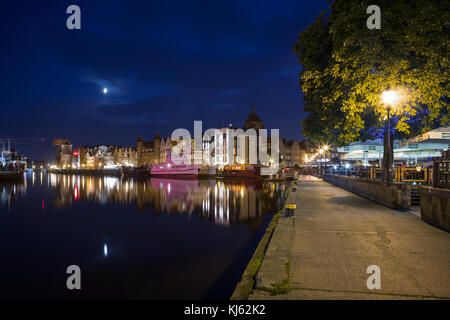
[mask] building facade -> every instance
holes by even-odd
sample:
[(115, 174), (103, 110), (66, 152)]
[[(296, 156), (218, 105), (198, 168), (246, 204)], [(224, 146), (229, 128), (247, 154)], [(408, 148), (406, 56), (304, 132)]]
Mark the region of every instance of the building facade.
[(160, 162), (161, 152), (161, 138), (157, 132), (154, 139), (149, 141), (144, 141), (140, 135), (137, 141), (137, 166), (141, 167), (142, 166), (150, 166)]
[[(192, 164), (214, 165), (219, 167), (230, 164), (248, 164), (254, 160), (249, 158), (251, 154), (256, 155), (256, 162), (265, 165), (278, 162), (271, 153), (272, 140), (278, 139), (279, 151), (279, 168), (292, 167), (305, 163), (306, 151), (303, 147), (301, 142), (295, 140), (287, 141), (279, 136), (268, 136), (265, 145), (260, 145), (259, 136), (259, 130), (264, 128), (263, 120), (256, 114), (254, 104), (250, 113), (241, 128), (230, 126), (217, 129), (213, 135), (201, 142), (202, 150), (195, 150), (195, 139), (191, 139), (191, 146), (190, 155)], [(152, 140), (144, 141), (140, 135), (137, 140), (136, 147), (107, 146), (81, 147), (77, 150), (74, 163), (75, 167), (83, 169), (104, 169), (120, 167), (150, 167), (155, 164), (165, 162), (167, 157), (180, 141), (173, 141), (170, 137), (162, 138), (157, 132)], [(63, 158), (59, 163), (72, 164), (72, 145), (68, 142), (61, 140), (58, 144), (57, 160)], [(266, 154), (266, 157), (260, 158), (260, 148), (262, 154)], [(228, 145), (229, 141), (233, 141), (233, 147)], [(227, 135), (233, 133), (233, 137), (229, 139)], [(243, 134), (238, 138), (239, 133)]]
[(54, 141), (53, 139), (53, 144), (55, 151), (56, 162), (56, 166), (61, 169), (67, 169), (72, 167), (72, 144), (69, 140), (63, 139), (55, 139)]
[[(429, 162), (436, 158), (441, 157), (443, 152), (450, 148), (450, 126), (438, 128), (412, 138), (402, 141), (398, 140), (394, 140), (393, 148), (394, 156), (394, 161), (402, 163), (404, 162), (408, 165), (414, 165), (420, 163)], [(358, 141), (342, 147), (338, 148), (342, 160), (348, 161), (359, 162), (364, 165), (368, 165), (371, 162), (378, 162), (380, 167), (383, 159), (384, 149), (383, 142), (380, 138), (376, 140), (369, 140), (364, 142)]]

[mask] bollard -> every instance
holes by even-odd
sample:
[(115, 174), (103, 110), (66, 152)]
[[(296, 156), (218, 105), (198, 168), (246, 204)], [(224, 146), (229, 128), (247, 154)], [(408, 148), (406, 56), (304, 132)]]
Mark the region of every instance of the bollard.
[(295, 204), (287, 204), (286, 207), (285, 216), (289, 217), (290, 216), (294, 216), (295, 212), (296, 206)]
[(294, 185), (291, 190), (292, 192), (296, 192), (297, 188), (298, 187)]

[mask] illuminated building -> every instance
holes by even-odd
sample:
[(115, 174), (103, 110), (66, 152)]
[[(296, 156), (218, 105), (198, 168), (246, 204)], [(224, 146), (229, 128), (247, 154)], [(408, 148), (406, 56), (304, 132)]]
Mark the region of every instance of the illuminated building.
[[(402, 141), (394, 140), (394, 160), (411, 164), (430, 161), (434, 157), (441, 157), (442, 151), (449, 149), (450, 143), (450, 126), (435, 129), (421, 135)], [(370, 161), (377, 161), (381, 163), (384, 151), (382, 139), (380, 139), (363, 142), (356, 142), (340, 148), (338, 150), (342, 155), (342, 160), (359, 161), (366, 164)]]
[(72, 144), (69, 140), (63, 139), (55, 139), (54, 141), (53, 139), (53, 144), (55, 151), (56, 159), (56, 163), (57, 167), (62, 169), (71, 168), (72, 164)]

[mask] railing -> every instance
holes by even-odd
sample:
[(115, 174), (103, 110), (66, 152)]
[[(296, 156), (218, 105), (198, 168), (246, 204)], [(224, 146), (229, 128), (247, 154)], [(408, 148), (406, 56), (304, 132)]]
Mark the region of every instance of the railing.
[[(393, 182), (402, 182), (410, 184), (420, 184), (431, 185), (433, 176), (433, 168), (420, 168), (420, 170), (416, 168), (409, 168), (395, 167), (393, 171)], [(332, 169), (327, 172), (330, 174), (336, 174), (356, 177), (369, 179), (378, 180), (382, 181), (384, 176), (384, 169), (375, 167), (370, 168), (360, 167), (354, 167), (350, 169), (341, 168), (341, 170), (337, 169)]]
[(370, 173), (369, 177), (370, 179), (383, 180), (383, 173), (384, 173), (383, 169), (379, 168), (370, 168)]
[[(450, 188), (450, 160), (442, 160), (440, 161), (434, 161), (433, 168), (409, 168), (395, 167), (393, 171), (393, 182), (400, 182), (409, 184), (432, 185), (436, 188)], [(384, 168), (373, 167), (369, 168), (360, 166), (354, 166), (350, 168), (341, 167), (340, 169), (334, 167), (336, 166), (328, 166), (325, 173), (325, 168), (313, 167), (305, 167), (300, 170), (301, 174), (310, 174), (318, 176), (321, 176), (326, 173), (370, 179), (382, 181), (384, 177)]]
[[(418, 183), (429, 184), (430, 182), (428, 178), (430, 176), (432, 176), (432, 169), (428, 169), (428, 168), (417, 170), (419, 169), (413, 168), (397, 168), (396, 167), (397, 171), (396, 177), (398, 182), (414, 182)], [(431, 174), (429, 174), (429, 171), (431, 171)]]
[(450, 160), (443, 160), (439, 161), (434, 161), (433, 164), (433, 172), (432, 177), (433, 187), (436, 188), (445, 188), (450, 189)]

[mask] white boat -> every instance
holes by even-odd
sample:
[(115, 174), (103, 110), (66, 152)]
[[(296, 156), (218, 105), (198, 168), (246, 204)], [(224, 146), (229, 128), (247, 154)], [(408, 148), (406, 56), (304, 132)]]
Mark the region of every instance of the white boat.
[(199, 174), (201, 166), (200, 165), (178, 164), (174, 163), (171, 158), (169, 152), (166, 158), (166, 162), (153, 165), (150, 172), (150, 176), (165, 177), (169, 177), (190, 178), (196, 178)]

